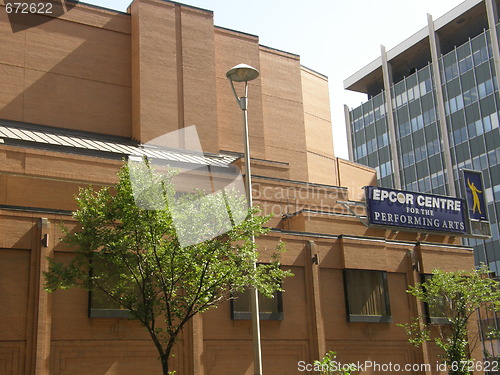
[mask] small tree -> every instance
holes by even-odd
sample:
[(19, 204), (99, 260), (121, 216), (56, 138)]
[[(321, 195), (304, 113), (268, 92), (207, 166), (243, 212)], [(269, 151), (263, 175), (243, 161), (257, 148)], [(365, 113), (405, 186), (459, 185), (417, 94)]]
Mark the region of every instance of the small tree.
[(327, 352), (321, 360), (314, 360), (314, 369), (322, 375), (351, 375), (352, 372), (357, 371), (357, 368), (355, 364), (342, 364), (336, 360), (337, 356), (335, 351), (331, 351)]
[[(433, 276), (423, 283), (410, 286), (408, 292), (423, 302), (428, 304), (429, 310), (433, 309), (441, 312), (443, 317), (447, 318), (449, 324), (439, 326), (439, 334), (433, 339), (437, 346), (444, 351), (443, 358), (447, 365), (449, 374), (458, 375), (468, 374), (468, 362), (471, 358), (471, 353), (479, 338), (478, 334), (472, 334), (468, 331), (468, 327), (471, 322), (471, 317), (480, 309), (500, 310), (500, 290), (498, 282), (488, 277), (489, 271), (485, 266), (472, 271), (465, 271), (445, 272), (438, 270), (433, 271)], [(402, 325), (410, 337), (409, 341), (417, 346), (431, 339), (431, 326), (424, 317), (418, 317), (414, 322)]]
[[(82, 228), (74, 233), (67, 233), (65, 240), (78, 248), (70, 264), (64, 265), (50, 259), (49, 271), (45, 273), (46, 289), (50, 291), (78, 286), (91, 290), (99, 290), (122, 308), (129, 310), (131, 318), (139, 321), (147, 330), (158, 352), (164, 375), (169, 375), (169, 360), (176, 339), (184, 326), (195, 315), (217, 306), (230, 298), (234, 292), (241, 292), (251, 284), (267, 296), (280, 289), (281, 281), (291, 272), (280, 270), (278, 254), (273, 255), (270, 263), (253, 268), (259, 254), (251, 235), (260, 235), (268, 231), (262, 227), (268, 218), (255, 215), (258, 210), (251, 207), (245, 220), (238, 224), (233, 221), (232, 229), (213, 238), (188, 246), (181, 246), (176, 231), (184, 229), (175, 226), (169, 204), (176, 193), (169, 179), (157, 174), (148, 166), (146, 172), (137, 174), (143, 180), (134, 182), (147, 185), (152, 183), (162, 188), (145, 191), (157, 206), (160, 201), (164, 209), (142, 209), (136, 204), (130, 174), (130, 167), (124, 164), (119, 173), (119, 181), (113, 189), (105, 188), (96, 192), (91, 188), (81, 189), (77, 199), (78, 209), (73, 215)], [(199, 194), (181, 195), (183, 210), (176, 215), (183, 215), (184, 222), (200, 226), (199, 231), (212, 230), (222, 219), (217, 217), (217, 212), (227, 211), (214, 210), (210, 205), (221, 205), (220, 200)], [(227, 193), (222, 204), (237, 206), (237, 200), (245, 199), (241, 195)], [(210, 214), (210, 220), (203, 216)]]

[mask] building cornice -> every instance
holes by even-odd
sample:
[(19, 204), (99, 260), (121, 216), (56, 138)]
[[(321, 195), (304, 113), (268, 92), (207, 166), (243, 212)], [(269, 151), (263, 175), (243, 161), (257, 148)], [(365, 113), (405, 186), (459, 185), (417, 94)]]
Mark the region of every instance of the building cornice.
[[(439, 18), (434, 21), (434, 30), (441, 36), (451, 35), (458, 24), (461, 24), (468, 19), (472, 19), (483, 11), (475, 7), (484, 2), (481, 0), (466, 0)], [(377, 58), (344, 80), (344, 89), (364, 93), (368, 93), (371, 83), (378, 80), (382, 81), (382, 57)], [(387, 51), (387, 58), (388, 62), (397, 58), (407, 61), (422, 50), (422, 44), (428, 45), (429, 33), (428, 27), (426, 26), (391, 49)]]

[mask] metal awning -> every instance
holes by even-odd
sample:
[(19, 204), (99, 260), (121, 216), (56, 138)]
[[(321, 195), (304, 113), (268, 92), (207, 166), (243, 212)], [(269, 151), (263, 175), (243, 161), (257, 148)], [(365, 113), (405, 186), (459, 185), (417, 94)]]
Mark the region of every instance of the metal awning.
[(218, 167), (226, 167), (239, 158), (232, 155), (200, 153), (183, 150), (179, 150), (140, 144), (126, 138), (122, 138), (70, 130), (6, 121), (0, 121), (0, 142), (19, 146), (50, 149), (56, 151), (83, 154), (89, 153), (93, 154), (98, 153), (102, 156), (117, 157), (137, 156), (170, 161), (178, 163), (185, 163), (199, 165), (206, 165)]

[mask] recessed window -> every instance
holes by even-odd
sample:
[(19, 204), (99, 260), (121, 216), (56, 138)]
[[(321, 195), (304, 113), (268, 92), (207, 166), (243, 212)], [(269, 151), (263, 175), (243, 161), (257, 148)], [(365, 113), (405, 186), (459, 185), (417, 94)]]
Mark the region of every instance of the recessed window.
[[(259, 293), (259, 316), (261, 320), (283, 320), (284, 318), (282, 298), (282, 291), (276, 291), (272, 297), (267, 297)], [(236, 320), (250, 320), (252, 316), (251, 311), (251, 292), (249, 288), (242, 293), (235, 294), (231, 300), (231, 319)]]
[[(130, 318), (130, 314), (129, 310), (122, 307), (101, 289), (95, 288), (89, 292), (89, 318)], [(108, 287), (120, 284), (119, 283), (119, 275), (116, 273), (110, 271), (103, 274), (108, 276), (104, 279), (99, 282)], [(95, 272), (95, 274), (101, 274), (100, 269), (108, 270), (111, 268), (102, 262), (94, 261), (92, 263), (92, 268)]]
[[(437, 303), (432, 306), (427, 303), (424, 304), (426, 316), (428, 323), (439, 324), (450, 324), (449, 320), (446, 318), (445, 309), (445, 302), (444, 297), (438, 300)], [(422, 283), (424, 283), (432, 278), (432, 274), (422, 274), (421, 279)]]
[(103, 291), (99, 290), (96, 290), (89, 292), (89, 317), (94, 318), (130, 318), (130, 311), (121, 307), (107, 295)]
[(372, 322), (377, 323), (392, 322), (387, 283), (387, 274), (383, 271), (359, 270), (346, 269), (344, 272), (344, 280), (348, 320), (351, 322)]

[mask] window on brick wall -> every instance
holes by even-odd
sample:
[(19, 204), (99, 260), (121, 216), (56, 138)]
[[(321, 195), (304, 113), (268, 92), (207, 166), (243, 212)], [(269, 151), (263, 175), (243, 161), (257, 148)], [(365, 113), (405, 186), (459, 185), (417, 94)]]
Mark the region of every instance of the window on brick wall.
[[(130, 318), (130, 312), (122, 307), (101, 289), (96, 287), (91, 291), (89, 293), (89, 318)], [(102, 284), (108, 286), (118, 282), (118, 277), (113, 275), (111, 271), (107, 275), (106, 280), (102, 280)], [(93, 269), (103, 268), (106, 270), (106, 265), (94, 261), (92, 265)]]
[(103, 291), (99, 290), (96, 290), (89, 292), (89, 317), (94, 318), (130, 318), (129, 310), (125, 309), (121, 307), (114, 301), (106, 295)]
[[(282, 296), (281, 290), (274, 293), (273, 297), (269, 298), (259, 293), (259, 316), (261, 320), (283, 320), (284, 318)], [(231, 319), (236, 320), (250, 320), (252, 316), (251, 311), (251, 290), (247, 289), (242, 293), (237, 293), (233, 295), (233, 299), (231, 299)]]
[[(429, 323), (438, 324), (449, 324), (449, 320), (445, 316), (445, 304), (444, 299), (438, 301), (438, 303), (431, 307), (426, 303), (424, 304), (426, 317)], [(421, 279), (422, 283), (424, 283), (432, 278), (432, 274), (422, 274)]]
[(392, 322), (392, 318), (390, 309), (389, 296), (387, 282), (387, 274), (383, 271), (345, 269), (344, 272), (344, 279), (346, 302), (348, 320), (352, 322), (372, 322), (377, 323)]

